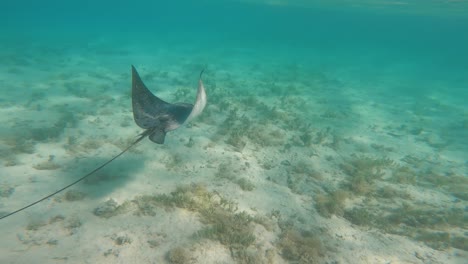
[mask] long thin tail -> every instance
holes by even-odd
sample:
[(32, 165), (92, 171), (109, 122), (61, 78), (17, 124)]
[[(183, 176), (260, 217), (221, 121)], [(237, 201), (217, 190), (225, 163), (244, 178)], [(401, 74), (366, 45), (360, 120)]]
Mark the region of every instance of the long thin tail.
[(146, 130), (131, 144), (125, 149), (117, 155), (112, 158), (101, 165), (87, 174), (83, 176), (75, 181), (56, 191), (44, 197), (21, 208), (2, 216), (0, 216), (0, 220), (8, 217), (22, 211), (43, 201), (69, 188), (78, 183), (97, 172), (98, 171), (122, 155), (131, 148), (147, 136), (150, 131)]

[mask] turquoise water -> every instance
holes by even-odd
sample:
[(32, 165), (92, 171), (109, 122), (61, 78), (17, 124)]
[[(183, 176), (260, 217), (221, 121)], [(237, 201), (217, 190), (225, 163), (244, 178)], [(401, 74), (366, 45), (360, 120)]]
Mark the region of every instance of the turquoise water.
[(48, 1), (3, 2), (0, 12), (0, 197), (0, 215), (7, 214), (67, 185), (119, 153), (143, 131), (132, 121), (130, 65), (135, 65), (149, 89), (168, 102), (194, 102), (199, 72), (205, 68), (203, 79), (209, 102), (203, 114), (183, 127), (168, 133), (164, 146), (145, 140), (84, 182), (26, 210), (1, 220), (0, 263), (269, 263), (462, 263), (468, 256), (468, 174), (468, 2), (464, 1), (259, 1), (97, 1)]

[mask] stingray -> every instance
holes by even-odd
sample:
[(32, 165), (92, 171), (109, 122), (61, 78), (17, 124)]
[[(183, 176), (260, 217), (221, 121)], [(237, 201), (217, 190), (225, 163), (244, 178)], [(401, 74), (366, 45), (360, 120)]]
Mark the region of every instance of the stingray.
[(154, 95), (146, 86), (143, 82), (134, 66), (132, 64), (132, 105), (134, 121), (140, 127), (145, 129), (137, 138), (137, 139), (121, 152), (112, 158), (82, 177), (62, 188), (44, 197), (21, 208), (0, 217), (2, 219), (11, 216), (45, 200), (71, 187), (97, 172), (122, 155), (146, 137), (147, 137), (153, 142), (159, 144), (164, 144), (166, 133), (176, 129), (197, 116), (201, 113), (206, 105), (207, 99), (205, 89), (202, 80), (203, 70), (201, 71), (198, 84), (198, 89), (195, 102), (194, 104), (186, 103), (169, 103)]

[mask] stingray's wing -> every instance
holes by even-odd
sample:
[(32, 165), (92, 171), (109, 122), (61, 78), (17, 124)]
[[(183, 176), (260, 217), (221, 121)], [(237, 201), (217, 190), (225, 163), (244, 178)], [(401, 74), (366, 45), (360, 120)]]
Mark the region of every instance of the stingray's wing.
[(198, 87), (196, 99), (189, 116), (186, 121), (189, 121), (197, 116), (202, 113), (207, 103), (207, 98), (205, 90), (202, 79), (203, 70), (200, 74), (199, 83), (199, 87)]
[(170, 104), (164, 101), (152, 94), (144, 84), (134, 66), (132, 64), (132, 103), (134, 119), (137, 125), (142, 128), (147, 129), (155, 127), (160, 125), (160, 117), (164, 118), (164, 116), (169, 114), (167, 110), (169, 108)]

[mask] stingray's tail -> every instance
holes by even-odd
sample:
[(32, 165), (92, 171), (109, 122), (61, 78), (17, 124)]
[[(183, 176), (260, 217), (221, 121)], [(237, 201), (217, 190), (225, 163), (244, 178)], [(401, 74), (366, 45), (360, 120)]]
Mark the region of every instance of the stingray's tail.
[(120, 153), (93, 170), (75, 181), (56, 191), (42, 198), (23, 207), (0, 217), (0, 220), (8, 217), (22, 211), (51, 197), (69, 188), (78, 183), (97, 172), (98, 171), (122, 155), (131, 148), (138, 143), (144, 138), (148, 135), (149, 131), (147, 130), (140, 134), (139, 136), (136, 140), (121, 152)]

